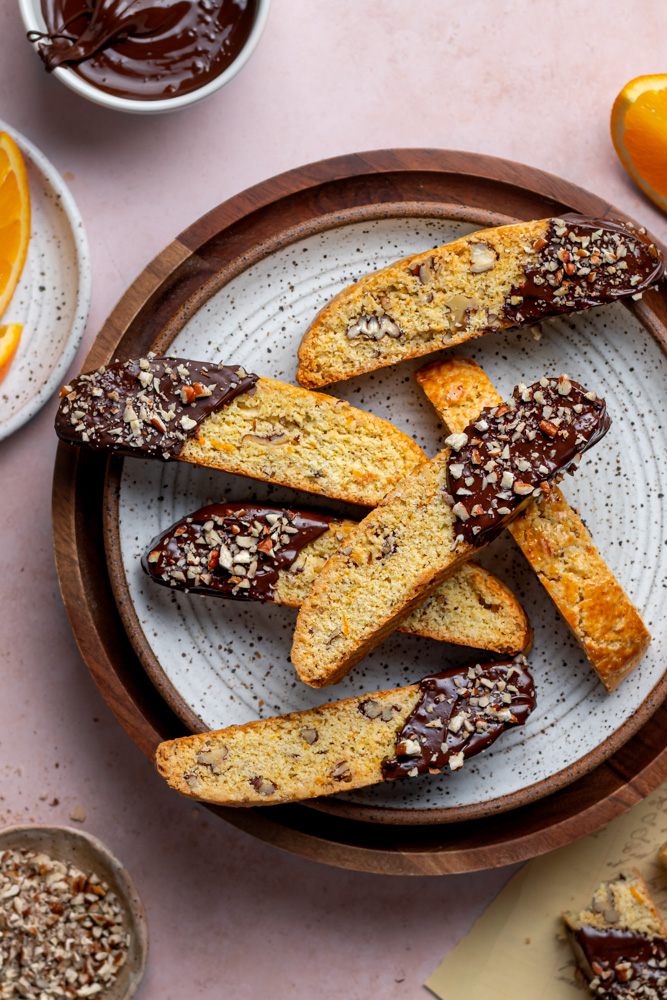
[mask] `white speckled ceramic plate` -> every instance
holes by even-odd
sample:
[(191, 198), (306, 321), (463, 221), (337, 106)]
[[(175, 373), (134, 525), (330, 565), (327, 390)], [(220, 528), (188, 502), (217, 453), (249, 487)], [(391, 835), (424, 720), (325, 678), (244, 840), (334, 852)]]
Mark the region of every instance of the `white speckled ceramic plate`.
[[(633, 315), (621, 304), (544, 324), (539, 341), (531, 331), (511, 331), (467, 344), (461, 352), (479, 361), (502, 392), (518, 383), (565, 371), (606, 396), (614, 424), (604, 443), (586, 456), (580, 473), (563, 485), (571, 502), (580, 509), (607, 561), (642, 612), (655, 637), (648, 654), (629, 680), (613, 695), (606, 695), (565, 625), (508, 533), (484, 551), (481, 560), (520, 595), (536, 632), (530, 660), (538, 689), (538, 707), (524, 728), (510, 732), (456, 775), (390, 783), (337, 797), (374, 806), (417, 811), (449, 806), (488, 805), (559, 774), (564, 784), (578, 773), (575, 765), (628, 723), (663, 675), (667, 642), (663, 604), (667, 575), (663, 494), (667, 487), (664, 463), (657, 458), (667, 452), (667, 428), (662, 411), (667, 392), (667, 363), (659, 347)], [(129, 460), (124, 463), (120, 486), (119, 525), (122, 560), (130, 596), (152, 656), (184, 717), (211, 729), (310, 706), (332, 699), (407, 683), (452, 664), (479, 662), (480, 656), (468, 650), (408, 636), (393, 635), (336, 687), (318, 693), (298, 682), (288, 659), (296, 611), (267, 604), (235, 603), (174, 593), (150, 584), (140, 569), (139, 556), (156, 533), (209, 499), (297, 501), (326, 509), (342, 509), (321, 499), (186, 465)], [(241, 364), (259, 373), (293, 382), (299, 340), (318, 309), (343, 285), (402, 256), (455, 239), (479, 226), (443, 219), (399, 218), (356, 223), (302, 238), (241, 272), (191, 315), (170, 349), (180, 356)], [(440, 449), (442, 436), (435, 414), (411, 376), (423, 359), (332, 386), (331, 393), (389, 419), (414, 437), (430, 456)]]
[(80, 344), (89, 311), (91, 288), (91, 274), (88, 247), (81, 217), (67, 186), (55, 168), (35, 146), (13, 128), (0, 120), (0, 130), (10, 134), (21, 150), (27, 169), (31, 201), (31, 234), (27, 257), (18, 287), (2, 319), (2, 323), (21, 323), (23, 330), (17, 353), (10, 369), (0, 387), (0, 439), (7, 437), (35, 415), (59, 386)]

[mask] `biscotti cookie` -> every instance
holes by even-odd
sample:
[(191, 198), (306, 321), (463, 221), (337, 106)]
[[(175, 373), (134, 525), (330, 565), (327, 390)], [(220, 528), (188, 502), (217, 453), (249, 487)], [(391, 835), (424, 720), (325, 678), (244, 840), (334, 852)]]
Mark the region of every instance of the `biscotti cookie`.
[[(509, 529), (543, 585), (567, 622), (607, 691), (612, 692), (639, 662), (649, 646), (650, 636), (637, 610), (602, 558), (581, 518), (568, 504), (560, 489), (553, 487), (540, 503), (532, 505), (510, 525)], [(503, 401), (481, 368), (468, 358), (450, 357), (446, 361), (429, 364), (415, 373), (415, 377), (435, 407), (451, 433), (459, 432), (487, 406), (499, 405)]]
[(242, 368), (149, 355), (144, 359), (118, 362), (80, 376), (62, 388), (55, 430), (63, 441), (100, 451), (184, 461), (373, 507), (392, 486), (425, 457), (420, 448), (406, 435), (386, 421), (350, 406), (347, 402), (245, 372)]
[[(209, 505), (180, 520), (154, 539), (141, 560), (144, 571), (159, 584), (192, 593), (233, 599), (270, 601), (298, 608), (329, 557), (338, 549), (356, 523), (309, 511), (227, 502)], [(429, 599), (401, 624), (400, 631), (452, 643), (509, 654), (526, 651), (532, 640), (532, 631), (517, 599), (503, 583), (482, 567), (470, 562), (440, 586)]]
[(298, 381), (306, 387), (316, 388), (510, 327), (532, 323), (541, 318), (585, 309), (630, 296), (636, 298), (664, 276), (662, 256), (643, 229), (608, 221), (569, 215), (478, 231), (447, 245), (406, 258), (349, 286), (323, 308), (303, 338), (299, 351)]
[(580, 912), (563, 913), (563, 917), (578, 965), (594, 995), (609, 1000), (663, 1000), (667, 997), (667, 931), (639, 871), (633, 868), (622, 873), (617, 879), (601, 884), (595, 892), (590, 907)]
[(528, 503), (550, 491), (552, 482), (577, 465), (582, 453), (605, 435), (610, 423), (603, 400), (565, 376), (543, 380), (530, 387), (520, 385), (505, 404), (485, 410), (463, 432), (449, 436), (445, 450), (406, 477), (349, 535), (344, 545), (330, 558), (308, 594), (298, 615), (291, 659), (301, 679), (315, 688), (337, 682), (463, 563), (504, 528)]
[(156, 753), (156, 768), (172, 787), (185, 796), (222, 805), (235, 806), (271, 805), (351, 790), (385, 781), (460, 770), (466, 759), (489, 747), (508, 727), (523, 724), (535, 705), (534, 685), (524, 659), (514, 661), (450, 669), (409, 686), (350, 698), (313, 709), (160, 743)]

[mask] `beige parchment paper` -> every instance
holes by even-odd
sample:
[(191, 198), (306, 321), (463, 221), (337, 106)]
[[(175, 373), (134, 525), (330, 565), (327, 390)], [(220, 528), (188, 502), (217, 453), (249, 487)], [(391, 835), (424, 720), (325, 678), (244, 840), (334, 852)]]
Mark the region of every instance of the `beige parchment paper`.
[(574, 978), (574, 964), (570, 947), (564, 936), (560, 913), (564, 910), (581, 908), (588, 903), (599, 882), (616, 876), (622, 868), (634, 866), (640, 870), (663, 917), (667, 917), (667, 871), (656, 860), (657, 850), (667, 839), (667, 786), (666, 782), (646, 799), (596, 833), (527, 863), (511, 880), (475, 924), (469, 934), (459, 942), (425, 983), (426, 987), (443, 1000), (529, 1000), (581, 1000), (589, 994)]

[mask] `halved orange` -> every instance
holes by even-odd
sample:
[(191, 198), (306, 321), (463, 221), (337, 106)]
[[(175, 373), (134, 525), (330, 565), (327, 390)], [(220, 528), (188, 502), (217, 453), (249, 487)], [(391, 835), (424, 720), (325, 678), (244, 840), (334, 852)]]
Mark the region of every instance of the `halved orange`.
[(7, 133), (1, 132), (0, 137), (0, 316), (4, 313), (19, 280), (26, 258), (30, 233), (30, 201), (27, 174), (21, 154), (14, 140)]
[(11, 365), (17, 350), (22, 332), (22, 326), (19, 324), (9, 324), (4, 326), (0, 325), (0, 383), (4, 379)]
[(611, 116), (611, 134), (616, 151), (624, 167), (649, 198), (667, 212), (667, 74), (655, 74), (635, 78), (624, 87), (615, 100)]

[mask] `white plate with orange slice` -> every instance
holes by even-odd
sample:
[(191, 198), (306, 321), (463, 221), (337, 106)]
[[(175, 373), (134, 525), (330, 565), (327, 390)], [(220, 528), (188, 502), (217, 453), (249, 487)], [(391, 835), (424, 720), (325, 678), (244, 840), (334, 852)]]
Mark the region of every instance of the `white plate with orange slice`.
[(65, 183), (55, 168), (38, 149), (13, 128), (0, 121), (0, 439), (7, 437), (31, 418), (57, 390), (80, 344), (90, 305), (91, 283), (90, 256), (81, 216)]

